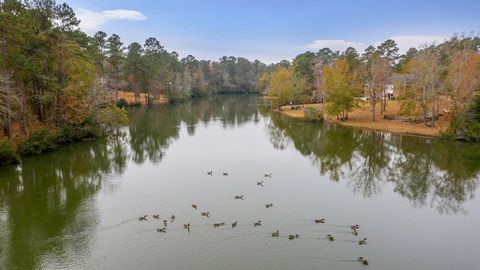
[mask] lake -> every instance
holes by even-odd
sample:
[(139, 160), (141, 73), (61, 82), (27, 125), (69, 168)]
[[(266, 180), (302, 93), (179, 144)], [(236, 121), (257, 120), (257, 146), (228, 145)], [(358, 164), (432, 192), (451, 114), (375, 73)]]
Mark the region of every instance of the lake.
[[(130, 109), (130, 125), (121, 129), (112, 138), (68, 145), (57, 151), (24, 159), (20, 165), (0, 168), (0, 269), (196, 269), (200, 270), (249, 269), (343, 269), (478, 269), (480, 258), (475, 252), (480, 240), (480, 202), (477, 196), (480, 176), (480, 145), (398, 135), (295, 120), (271, 113), (265, 101), (255, 96), (230, 95), (195, 100), (182, 104)], [(354, 223), (360, 226), (356, 237), (350, 228)], [(364, 265), (356, 260), (360, 256), (367, 258), (369, 265)], [(163, 219), (167, 220), (166, 233), (156, 231), (164, 226)], [(358, 240), (367, 238), (366, 245), (359, 245)], [(139, 221), (139, 216), (149, 215), (146, 221)], [(190, 223), (190, 232), (183, 228), (185, 223)], [(210, 212), (209, 218), (202, 216), (200, 212)], [(300, 237), (291, 240), (287, 237), (292, 234)], [(315, 223), (315, 219), (323, 219), (326, 223)], [(327, 239), (328, 233), (334, 237), (334, 242)], [(215, 229), (214, 223), (226, 223)], [(271, 237), (279, 229), (279, 237)], [(233, 198), (242, 195), (244, 200)], [(261, 220), (261, 226), (253, 225)]]

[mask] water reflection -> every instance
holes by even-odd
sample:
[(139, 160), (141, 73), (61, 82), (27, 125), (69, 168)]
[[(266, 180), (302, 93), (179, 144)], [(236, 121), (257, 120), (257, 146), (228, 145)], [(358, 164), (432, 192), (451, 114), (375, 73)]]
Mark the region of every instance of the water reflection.
[(157, 163), (161, 161), (172, 142), (178, 139), (182, 125), (186, 125), (186, 128), (189, 135), (193, 136), (198, 125), (208, 126), (212, 122), (217, 122), (221, 124), (223, 128), (238, 127), (243, 125), (251, 121), (256, 122), (260, 121), (260, 115), (257, 110), (258, 97), (254, 96), (233, 96), (222, 96), (212, 97), (208, 99), (197, 99), (187, 102), (175, 105), (168, 105), (147, 109), (143, 108), (139, 109), (131, 109), (129, 116), (132, 124), (129, 126), (130, 142), (134, 163), (141, 164), (147, 161)]
[(81, 258), (88, 258), (87, 247), (98, 220), (94, 205), (88, 200), (104, 186), (109, 184), (107, 176), (113, 173), (121, 174), (125, 166), (125, 155), (116, 147), (121, 144), (121, 137), (115, 137), (108, 143), (101, 141), (82, 143), (68, 146), (56, 152), (24, 160), (21, 165), (1, 168), (0, 175), (0, 210), (3, 216), (0, 226), (0, 266), (4, 265), (8, 269), (37, 269), (42, 268), (41, 263), (51, 258), (63, 258), (63, 254), (68, 253), (75, 254)]
[(280, 115), (274, 114), (267, 126), (269, 139), (276, 149), (283, 149), (291, 143), (302, 155), (309, 157), (314, 165), (318, 167), (321, 175), (328, 175), (332, 181), (339, 181), (343, 179), (348, 182), (354, 192), (363, 194), (366, 198), (378, 194), (386, 183), (391, 183), (394, 187), (394, 191), (411, 201), (416, 206), (428, 205), (435, 208), (441, 213), (456, 213), (462, 211), (462, 203), (473, 198), (478, 186), (478, 181), (480, 169), (480, 145), (476, 144), (468, 145), (461, 143), (439, 140), (396, 135), (365, 130), (359, 130), (332, 125), (323, 125), (299, 122)]

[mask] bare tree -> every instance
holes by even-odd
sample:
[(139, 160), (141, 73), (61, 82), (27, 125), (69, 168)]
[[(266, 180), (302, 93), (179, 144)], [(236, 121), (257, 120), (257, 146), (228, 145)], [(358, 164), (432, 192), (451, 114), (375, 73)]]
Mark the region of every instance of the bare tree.
[(376, 121), (376, 107), (378, 99), (382, 98), (385, 94), (385, 88), (389, 78), (392, 73), (392, 69), (387, 59), (383, 57), (376, 53), (371, 54), (366, 56), (365, 66), (363, 77), (364, 77), (365, 87), (370, 101), (372, 116), (372, 121)]
[(424, 117), (424, 122), (426, 125), (427, 121), (429, 108), (429, 104), (431, 104), (431, 116), (432, 126), (435, 126), (435, 118), (438, 105), (438, 89), (440, 69), (438, 52), (433, 48), (424, 48), (413, 61), (412, 70), (411, 69), (414, 81), (414, 88), (420, 93), (421, 99), (421, 106)]
[(463, 49), (463, 50), (455, 52), (451, 58), (446, 79), (447, 87), (448, 91), (453, 103), (453, 108), (456, 113), (460, 114), (464, 114), (472, 102), (473, 99), (476, 92), (480, 87), (480, 55), (469, 49)]

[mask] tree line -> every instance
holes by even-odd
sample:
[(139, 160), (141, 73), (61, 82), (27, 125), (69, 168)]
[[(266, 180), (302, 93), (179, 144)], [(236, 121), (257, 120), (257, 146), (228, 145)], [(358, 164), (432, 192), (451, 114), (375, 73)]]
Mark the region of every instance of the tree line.
[(257, 77), (269, 68), (258, 60), (252, 62), (242, 57), (225, 56), (217, 61), (198, 60), (192, 55), (180, 59), (178, 53), (167, 51), (156, 38), (150, 37), (142, 44), (134, 42), (125, 47), (119, 35), (113, 34), (109, 36), (104, 32), (100, 31), (90, 36), (81, 31), (73, 9), (66, 4), (58, 4), (53, 0), (0, 0), (0, 68), (1, 72), (0, 91), (0, 123), (5, 136), (11, 138), (17, 125), (19, 135), (27, 135), (38, 125), (61, 129), (69, 125), (80, 126), (87, 122), (103, 126), (116, 125), (125, 121), (125, 116), (117, 104), (120, 90), (134, 92), (136, 103), (143, 92), (148, 102), (164, 94), (172, 102), (180, 101), (192, 97), (212, 94), (257, 92)]
[(395, 40), (387, 40), (376, 47), (370, 46), (361, 54), (351, 47), (342, 52), (324, 48), (315, 53), (310, 51), (298, 55), (292, 62), (282, 61), (276, 65), (271, 72), (266, 72), (261, 75), (258, 86), (260, 90), (274, 97), (278, 106), (295, 103), (325, 102), (324, 113), (343, 119), (348, 119), (348, 113), (361, 106), (366, 98), (370, 108), (372, 121), (376, 120), (377, 110), (384, 114), (386, 110), (388, 97), (387, 90), (390, 85), (402, 90), (399, 98), (401, 114), (412, 118), (423, 120), (426, 125), (433, 126), (440, 111), (439, 98), (445, 99), (450, 105), (445, 113), (451, 114), (451, 125), (447, 133), (451, 135), (472, 140), (480, 140), (480, 38), (475, 35), (458, 35), (438, 45), (426, 45), (419, 49), (413, 48), (401, 55)]

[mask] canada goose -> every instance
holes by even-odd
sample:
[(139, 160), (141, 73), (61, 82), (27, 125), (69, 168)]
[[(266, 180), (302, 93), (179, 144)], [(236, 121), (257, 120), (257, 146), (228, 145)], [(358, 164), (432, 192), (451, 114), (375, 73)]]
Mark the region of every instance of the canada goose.
[(358, 261), (362, 263), (364, 265), (368, 265), (368, 260), (366, 258), (362, 257), (358, 257), (357, 260)]
[(270, 208), (273, 207), (273, 203), (268, 203), (270, 204), (266, 204), (266, 208)]
[(356, 236), (358, 235), (358, 234), (357, 230), (353, 228), (352, 230), (352, 234)]
[(208, 171), (207, 174), (208, 175), (212, 176), (213, 175), (213, 171)]
[(166, 233), (166, 228), (159, 228), (161, 229), (157, 229), (157, 232)]
[(232, 228), (238, 227), (237, 226), (237, 222), (236, 220), (233, 224), (232, 222)]
[(228, 176), (228, 173), (227, 172), (223, 172), (223, 176)]
[(350, 227), (353, 231), (353, 229), (358, 230), (359, 229), (359, 225), (351, 225)]
[(319, 224), (317, 223), (324, 223), (327, 221), (323, 218), (321, 219), (317, 219), (316, 218), (315, 223)]
[(273, 177), (272, 176), (272, 173), (268, 173), (270, 174), (264, 174), (264, 177), (269, 178)]
[(196, 204), (192, 204), (192, 209), (193, 207), (196, 211), (197, 209), (197, 205)]
[(367, 241), (367, 238), (363, 238), (365, 239), (359, 241), (358, 244), (361, 245), (366, 245), (367, 244), (366, 239)]
[(160, 218), (159, 214), (151, 216), (155, 219), (159, 220), (159, 216)]
[(202, 211), (201, 216), (204, 216), (208, 218), (210, 213), (211, 212), (203, 212)]
[(224, 222), (220, 223), (215, 223), (214, 226), (216, 228), (222, 226), (226, 225), (225, 224)]
[(171, 218), (171, 222), (173, 223), (175, 219), (175, 215), (172, 215)]
[(292, 240), (296, 238), (299, 238), (299, 235), (297, 234), (293, 235), (289, 235), (289, 239)]
[(149, 216), (145, 215), (140, 217), (139, 216), (138, 221), (147, 221), (147, 217)]
[(263, 187), (263, 185), (264, 181), (261, 181), (257, 182), (257, 185)]
[(184, 224), (184, 229), (187, 229), (190, 233), (190, 223), (186, 224)]
[(279, 231), (278, 230), (272, 233), (272, 237), (279, 237)]
[(334, 237), (332, 235), (328, 234), (327, 237), (328, 240), (330, 241), (334, 241)]
[(254, 224), (255, 227), (263, 225), (261, 223), (262, 221), (261, 220), (255, 223)]
[(163, 220), (164, 226), (167, 227), (167, 223), (168, 225), (167, 221), (168, 220)]
[(241, 200), (245, 199), (244, 198), (243, 199), (244, 195), (238, 195), (234, 197), (234, 199)]

